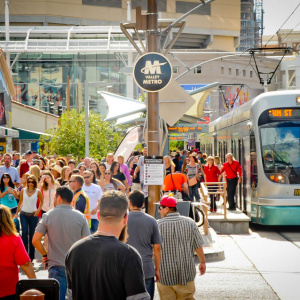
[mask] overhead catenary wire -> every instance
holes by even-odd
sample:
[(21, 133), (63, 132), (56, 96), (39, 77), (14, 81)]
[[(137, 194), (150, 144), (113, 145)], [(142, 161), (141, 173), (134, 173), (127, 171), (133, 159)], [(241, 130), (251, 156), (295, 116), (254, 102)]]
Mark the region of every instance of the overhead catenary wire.
[(273, 38), (278, 32), (286, 23), (298, 8), (300, 6), (300, 2), (299, 2), (295, 9), (293, 11), (288, 17), (277, 31), (273, 35), (268, 41), (265, 45), (266, 48), (267, 45)]
[(298, 25), (300, 25), (300, 22), (296, 24), (288, 33), (281, 41), (282, 42), (287, 38)]

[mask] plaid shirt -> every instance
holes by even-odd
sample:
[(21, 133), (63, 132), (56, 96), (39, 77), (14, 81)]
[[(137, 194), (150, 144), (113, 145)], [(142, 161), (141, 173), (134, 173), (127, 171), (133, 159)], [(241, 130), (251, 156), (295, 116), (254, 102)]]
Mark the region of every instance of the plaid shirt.
[(180, 284), (185, 285), (189, 282), (193, 281), (196, 275), (196, 270), (194, 262), (194, 251), (202, 246), (204, 242), (197, 226), (193, 220), (187, 217), (180, 216), (180, 213), (169, 213), (162, 219), (157, 221), (163, 242), (161, 246), (161, 259), (160, 272), (161, 276), (160, 283), (164, 285), (171, 286)]

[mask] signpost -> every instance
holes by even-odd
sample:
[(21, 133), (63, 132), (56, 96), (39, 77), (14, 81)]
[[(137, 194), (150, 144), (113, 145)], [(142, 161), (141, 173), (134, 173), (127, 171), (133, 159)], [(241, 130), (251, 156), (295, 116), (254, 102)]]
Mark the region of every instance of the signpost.
[(157, 53), (146, 53), (137, 60), (134, 66), (133, 71), (134, 79), (137, 84), (140, 88), (149, 92), (157, 92), (165, 88), (169, 83), (171, 79), (172, 75), (172, 70), (171, 65), (169, 61), (166, 57), (161, 54)]

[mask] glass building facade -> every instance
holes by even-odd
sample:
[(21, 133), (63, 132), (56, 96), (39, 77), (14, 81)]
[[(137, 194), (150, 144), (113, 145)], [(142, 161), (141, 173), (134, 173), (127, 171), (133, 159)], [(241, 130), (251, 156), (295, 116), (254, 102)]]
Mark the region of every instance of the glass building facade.
[[(97, 91), (107, 91), (121, 95), (126, 97), (126, 76), (119, 70), (125, 66), (123, 61), (127, 61), (127, 54), (123, 52), (121, 60), (119, 54), (69, 54), (65, 53), (59, 54), (22, 53), (12, 68), (13, 78), (17, 91), (17, 95), (15, 100), (23, 104), (31, 106), (44, 111), (49, 112), (49, 103), (53, 101), (55, 110), (61, 104), (65, 110), (67, 103), (67, 91), (69, 86), (70, 109), (75, 108), (79, 110), (84, 106), (85, 92), (85, 81), (92, 82), (101, 82), (101, 87), (93, 88), (90, 87), (88, 93), (90, 108), (96, 112), (101, 113), (104, 117), (107, 113), (107, 105), (105, 101)], [(11, 64), (16, 56), (11, 54)]]

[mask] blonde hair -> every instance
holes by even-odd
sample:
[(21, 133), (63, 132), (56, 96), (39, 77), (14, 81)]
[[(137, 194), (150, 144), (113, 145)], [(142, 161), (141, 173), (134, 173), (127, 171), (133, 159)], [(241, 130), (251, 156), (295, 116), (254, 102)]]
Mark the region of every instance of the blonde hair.
[(214, 158), (212, 156), (208, 156), (207, 158), (207, 162), (208, 160), (212, 160), (214, 163)]
[(2, 237), (4, 235), (9, 236), (18, 234), (13, 220), (12, 217), (11, 212), (9, 208), (3, 205), (0, 205), (0, 237)]
[(172, 159), (169, 155), (167, 155), (163, 157), (165, 159), (166, 157), (168, 161), (171, 166), (175, 167), (175, 165)]
[(39, 182), (40, 179), (41, 173), (40, 167), (38, 165), (34, 165), (30, 167), (30, 174), (35, 176)]
[(219, 156), (215, 156), (214, 159), (215, 164), (217, 165), (221, 164), (221, 161)]
[(64, 166), (62, 169), (61, 174), (61, 178), (63, 182), (65, 178), (65, 172), (68, 168), (69, 169), (71, 168), (68, 166)]

